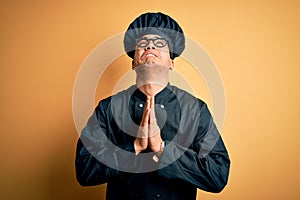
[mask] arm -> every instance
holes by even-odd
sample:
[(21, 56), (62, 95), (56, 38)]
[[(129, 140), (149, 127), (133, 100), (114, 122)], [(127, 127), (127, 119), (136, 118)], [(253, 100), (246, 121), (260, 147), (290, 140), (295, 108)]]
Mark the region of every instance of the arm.
[[(135, 166), (135, 158), (131, 152), (134, 152), (133, 141), (118, 146), (113, 143), (119, 141), (115, 138), (114, 131), (111, 126), (107, 125), (111, 123), (110, 115), (106, 105), (100, 102), (100, 103), (93, 114), (88, 121), (87, 126), (83, 129), (77, 145), (75, 165), (76, 171), (76, 176), (79, 183), (84, 186), (90, 186), (104, 183), (113, 178), (121, 176), (125, 174), (120, 172), (121, 165), (123, 168)], [(129, 162), (132, 166), (127, 166)]]
[(198, 116), (199, 118), (192, 123), (197, 123), (197, 127), (190, 129), (192, 130), (197, 130), (195, 135), (191, 132), (186, 134), (194, 135), (192, 145), (188, 148), (178, 143), (171, 141), (166, 141), (166, 145), (160, 160), (161, 169), (158, 171), (159, 175), (169, 179), (180, 179), (190, 183), (201, 189), (211, 192), (219, 192), (224, 188), (227, 183), (229, 172), (230, 160), (226, 149), (221, 138), (221, 137), (205, 104), (200, 102), (200, 108)]
[(77, 148), (75, 164), (76, 172), (76, 178), (80, 185), (85, 186), (89, 186), (96, 185), (104, 183), (106, 183), (109, 178), (112, 177), (116, 176), (117, 172), (118, 171), (109, 168), (92, 155), (88, 150), (83, 143), (81, 139), (79, 139), (77, 144)]

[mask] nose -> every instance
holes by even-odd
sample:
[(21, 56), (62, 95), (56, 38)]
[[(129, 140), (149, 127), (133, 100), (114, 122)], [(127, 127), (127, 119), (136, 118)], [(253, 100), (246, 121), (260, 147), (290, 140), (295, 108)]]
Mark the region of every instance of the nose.
[(153, 42), (152, 39), (151, 42), (150, 40), (148, 44), (145, 48), (145, 50), (156, 49), (156, 47)]

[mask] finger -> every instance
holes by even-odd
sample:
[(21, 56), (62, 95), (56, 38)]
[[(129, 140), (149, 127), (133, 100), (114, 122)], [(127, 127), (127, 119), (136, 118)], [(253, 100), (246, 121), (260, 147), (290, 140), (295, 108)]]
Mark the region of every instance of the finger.
[(150, 98), (150, 108), (154, 108), (155, 104), (155, 97), (153, 96), (151, 97)]
[(148, 126), (140, 126), (138, 130), (137, 137), (138, 138), (148, 138), (149, 137), (148, 134)]
[(148, 126), (149, 121), (150, 109), (150, 97), (147, 97), (146, 103), (145, 106), (142, 117), (141, 124), (139, 125), (146, 127), (144, 126)]
[(152, 107), (151, 106), (151, 97), (149, 96), (147, 96), (145, 107), (148, 108)]
[(155, 101), (154, 97), (152, 97), (150, 103), (151, 101), (151, 108), (149, 116), (149, 123), (148, 136), (151, 137), (155, 136), (156, 135), (160, 134), (160, 129), (157, 123), (157, 120), (155, 114)]
[(156, 124), (156, 120), (155, 109), (155, 100), (153, 96), (150, 101), (151, 105), (150, 114), (149, 119), (149, 123), (152, 124)]
[(148, 129), (148, 137), (152, 137), (156, 135), (160, 134), (160, 129), (156, 122), (156, 119), (154, 123), (153, 121), (151, 122), (150, 123)]
[(144, 127), (148, 126), (149, 122), (150, 114), (150, 109), (149, 108), (145, 108), (143, 115), (142, 120), (140, 125)]

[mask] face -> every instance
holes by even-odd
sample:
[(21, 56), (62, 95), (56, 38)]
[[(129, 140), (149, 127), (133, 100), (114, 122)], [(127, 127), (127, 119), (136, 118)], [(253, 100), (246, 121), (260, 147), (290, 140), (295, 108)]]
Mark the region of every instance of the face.
[(152, 34), (147, 34), (142, 37), (142, 40), (139, 40), (136, 47), (135, 52), (134, 58), (132, 63), (132, 67), (134, 68), (140, 65), (155, 66), (159, 65), (164, 66), (170, 69), (173, 69), (174, 65), (173, 61), (170, 57), (170, 53), (168, 45), (164, 40), (160, 40), (159, 38), (162, 38), (158, 35)]

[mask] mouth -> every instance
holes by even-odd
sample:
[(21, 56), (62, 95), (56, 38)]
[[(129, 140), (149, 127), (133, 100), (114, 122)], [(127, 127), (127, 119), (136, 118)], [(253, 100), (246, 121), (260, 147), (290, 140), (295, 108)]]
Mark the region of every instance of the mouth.
[(158, 57), (155, 53), (151, 52), (146, 52), (148, 53), (144, 53), (143, 58), (145, 58), (154, 57), (154, 58)]
[(154, 54), (150, 53), (148, 55), (147, 53), (145, 57), (156, 57)]

